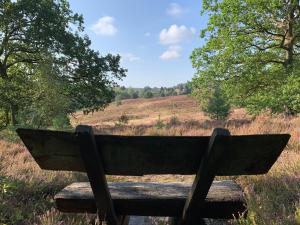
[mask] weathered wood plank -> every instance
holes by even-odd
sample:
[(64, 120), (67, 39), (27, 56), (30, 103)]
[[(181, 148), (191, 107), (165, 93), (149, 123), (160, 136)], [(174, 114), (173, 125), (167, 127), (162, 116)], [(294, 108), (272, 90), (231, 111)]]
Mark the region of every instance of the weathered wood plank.
[[(191, 187), (191, 183), (140, 183), (124, 182), (110, 183), (108, 184), (115, 208), (116, 212), (121, 215), (154, 216), (160, 216), (181, 217), (185, 202)], [(228, 180), (226, 181), (214, 181), (204, 203), (199, 209), (199, 216), (206, 218), (221, 218), (228, 219), (233, 218), (233, 214), (236, 216), (246, 210), (243, 193), (240, 187), (233, 181)], [(96, 213), (96, 207), (93, 199), (93, 195), (89, 183), (73, 183), (65, 188), (55, 196), (56, 203), (59, 210), (63, 212), (75, 212), (82, 213), (87, 212), (92, 213)]]
[(94, 196), (95, 203), (97, 207), (97, 213), (101, 221), (106, 220), (108, 225), (120, 225), (119, 221), (115, 212), (113, 204), (110, 193), (108, 187), (106, 177), (104, 172), (102, 159), (101, 154), (101, 148), (99, 152), (95, 141), (93, 132), (92, 127), (86, 126), (76, 126), (76, 134), (79, 145), (81, 156), (83, 160)]
[(184, 206), (182, 220), (180, 224), (205, 224), (202, 218), (198, 216), (198, 209), (203, 205), (210, 188), (217, 172), (218, 168), (222, 166), (222, 162), (227, 161), (227, 154), (228, 150), (228, 145), (230, 138), (230, 133), (227, 129), (215, 128), (213, 132), (209, 142), (208, 148), (203, 156), (191, 190)]
[[(199, 166), (203, 153), (207, 147), (209, 141), (209, 137), (182, 137), (124, 136), (96, 135), (95, 140), (102, 152), (105, 173), (109, 175), (133, 175), (156, 174), (195, 174)], [(230, 153), (226, 162), (223, 166), (219, 168), (217, 175), (240, 175), (263, 174), (267, 172), (271, 167), (285, 147), (290, 137), (288, 134), (269, 134), (265, 135), (257, 135), (231, 136), (229, 143)], [(51, 131), (23, 129), (18, 129), (17, 132), (41, 168), (50, 170), (85, 171), (83, 163), (80, 156), (79, 147), (74, 133)]]

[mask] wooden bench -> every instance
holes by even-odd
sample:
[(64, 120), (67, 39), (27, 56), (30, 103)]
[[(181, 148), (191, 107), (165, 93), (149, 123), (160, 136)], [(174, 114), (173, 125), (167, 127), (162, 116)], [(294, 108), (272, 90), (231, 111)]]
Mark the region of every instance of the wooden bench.
[[(215, 176), (255, 175), (267, 173), (279, 156), (288, 142), (290, 135), (282, 134), (231, 136), (228, 130), (216, 128), (211, 136), (189, 137), (130, 136), (94, 135), (91, 126), (77, 126), (75, 133), (42, 130), (18, 129), (17, 132), (41, 169), (86, 172), (90, 183), (75, 183), (68, 186), (55, 196), (57, 207), (61, 212), (92, 213), (97, 213), (100, 220), (105, 221), (110, 225), (120, 225), (127, 224), (130, 215), (175, 217), (174, 223), (191, 225), (198, 224), (205, 224), (203, 218), (221, 218), (228, 219), (246, 212), (246, 206), (242, 190), (233, 180), (214, 181)], [(140, 176), (148, 174), (169, 174), (196, 175), (193, 184), (175, 183), (157, 183), (107, 182), (105, 175)]]

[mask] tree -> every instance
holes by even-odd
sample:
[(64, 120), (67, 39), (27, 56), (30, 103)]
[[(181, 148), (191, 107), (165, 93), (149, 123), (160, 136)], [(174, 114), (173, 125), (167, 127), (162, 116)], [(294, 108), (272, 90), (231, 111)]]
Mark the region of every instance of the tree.
[(116, 94), (115, 99), (117, 101), (122, 101), (120, 100), (130, 99), (131, 97), (129, 93), (128, 93), (126, 89), (125, 90), (121, 89), (117, 90), (116, 89), (115, 96)]
[(233, 103), (237, 105), (246, 107), (252, 112), (259, 112), (266, 109), (270, 109), (274, 112), (282, 112), (287, 110), (292, 113), (300, 112), (299, 97), (300, 55), (300, 11), (299, 0), (204, 0), (202, 14), (209, 14), (209, 21), (207, 27), (201, 31), (201, 37), (207, 40), (206, 44), (202, 47), (194, 50), (191, 57), (193, 65), (197, 70), (197, 74), (193, 81), (193, 92), (200, 98), (206, 98), (211, 82), (221, 82), (222, 89), (226, 91)]
[(159, 93), (160, 98), (161, 97), (165, 97), (165, 88), (163, 87), (161, 87)]
[(143, 97), (146, 98), (153, 98), (153, 93), (150, 91), (146, 91), (144, 92), (143, 93)]
[(135, 99), (136, 99), (140, 96), (139, 95), (138, 91), (132, 88), (128, 88), (128, 93), (130, 96), (130, 98)]
[(141, 96), (144, 98), (152, 98), (153, 96), (152, 90), (149, 86), (145, 86), (147, 87), (144, 87), (141, 93)]
[(221, 90), (219, 86), (216, 86), (213, 91), (213, 93), (211, 97), (208, 100), (207, 104), (202, 105), (202, 107), (203, 111), (207, 113), (212, 119), (223, 120), (227, 118), (230, 112), (230, 105)]
[(173, 96), (177, 95), (177, 93), (173, 87), (169, 87), (171, 88), (166, 88), (166, 92), (165, 95), (168, 96)]
[(51, 66), (42, 65), (38, 69), (32, 76), (32, 80), (36, 80), (39, 82), (32, 82), (30, 98), (26, 102), (21, 108), (18, 113), (17, 120), (21, 126), (41, 128), (49, 127), (54, 126), (56, 129), (61, 128), (65, 128), (70, 125), (68, 121), (68, 113), (70, 113), (70, 108), (72, 104), (70, 97), (65, 93), (68, 91), (64, 90), (69, 87), (65, 82), (58, 74), (51, 70)]
[(84, 29), (82, 16), (71, 11), (67, 0), (20, 0), (16, 1), (8, 0), (0, 0), (0, 110), (6, 114), (8, 113), (12, 124), (14, 125), (18, 124), (17, 118), (19, 113), (26, 108), (33, 98), (35, 94), (30, 87), (36, 85), (40, 78), (35, 77), (35, 73), (40, 70), (41, 65), (47, 65), (49, 69), (59, 76), (59, 80), (65, 85), (63, 94), (70, 102), (68, 113), (74, 112), (76, 110), (83, 109), (90, 111), (101, 108), (111, 101), (113, 97), (113, 89), (116, 79), (120, 79), (125, 76), (126, 70), (119, 66), (120, 56), (114, 56), (110, 54), (103, 56), (90, 48), (91, 42), (88, 37), (83, 34)]

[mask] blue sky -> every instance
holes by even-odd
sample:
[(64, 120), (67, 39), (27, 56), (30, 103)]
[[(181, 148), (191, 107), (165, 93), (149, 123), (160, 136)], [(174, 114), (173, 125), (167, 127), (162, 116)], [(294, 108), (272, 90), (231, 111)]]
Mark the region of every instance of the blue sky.
[(203, 40), (199, 39), (199, 31), (206, 26), (207, 18), (200, 16), (201, 4), (201, 0), (181, 0), (175, 1), (161, 0), (70, 0), (70, 4), (73, 11), (81, 14), (84, 16), (86, 32), (92, 41), (92, 48), (99, 51), (101, 54), (112, 53), (119, 53), (122, 57), (122, 66), (128, 69), (127, 77), (119, 84), (134, 87), (154, 86), (158, 87), (163, 86), (172, 86), (190, 80), (193, 76), (194, 72), (189, 57), (193, 49), (203, 45)]

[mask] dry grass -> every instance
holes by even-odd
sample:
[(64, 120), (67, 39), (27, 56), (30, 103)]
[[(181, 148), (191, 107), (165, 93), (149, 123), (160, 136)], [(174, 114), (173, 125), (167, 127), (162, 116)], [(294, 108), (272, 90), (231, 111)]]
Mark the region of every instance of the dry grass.
[[(246, 194), (249, 211), (248, 218), (234, 221), (234, 223), (246, 225), (250, 224), (257, 225), (263, 224), (268, 225), (279, 225), (300, 224), (300, 117), (286, 119), (280, 116), (274, 117), (265, 113), (255, 118), (249, 116), (243, 109), (234, 109), (227, 123), (211, 120), (200, 112), (195, 101), (187, 96), (179, 96), (177, 97), (159, 98), (147, 100), (140, 99), (123, 101), (119, 107), (112, 103), (104, 112), (97, 112), (93, 115), (83, 116), (80, 112), (72, 122), (74, 126), (80, 123), (93, 125), (96, 133), (131, 135), (210, 135), (214, 127), (226, 127), (234, 134), (290, 133), (292, 137), (286, 149), (268, 174), (260, 176), (243, 176), (234, 178), (241, 184)], [(53, 195), (63, 186), (76, 180), (82, 180), (86, 179), (83, 175), (70, 173), (52, 172), (41, 171), (30, 156), (23, 145), (10, 143), (0, 140), (0, 223), (17, 224), (92, 224), (94, 219), (90, 216), (85, 216), (64, 215), (56, 211), (52, 199)], [(140, 178), (127, 176), (127, 180), (138, 180), (166, 182), (171, 181), (192, 181), (192, 176), (147, 176)], [(129, 124), (115, 125), (119, 117), (125, 114), (129, 117)], [(124, 180), (124, 177), (109, 177), (110, 180)]]

